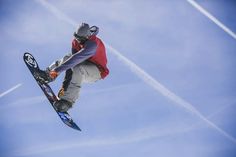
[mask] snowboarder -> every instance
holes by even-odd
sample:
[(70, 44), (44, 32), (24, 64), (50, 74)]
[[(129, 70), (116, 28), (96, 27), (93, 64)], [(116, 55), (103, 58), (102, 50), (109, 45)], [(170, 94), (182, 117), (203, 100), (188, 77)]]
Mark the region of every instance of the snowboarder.
[(54, 62), (44, 71), (40, 71), (39, 75), (42, 78), (43, 82), (48, 83), (54, 81), (59, 74), (65, 71), (65, 75), (62, 87), (59, 91), (58, 95), (59, 99), (54, 104), (58, 111), (63, 112), (68, 111), (73, 105), (79, 97), (80, 88), (82, 83), (90, 83), (95, 82), (106, 77), (109, 73), (107, 66), (107, 59), (106, 54), (105, 47), (102, 41), (97, 36), (99, 29), (96, 25), (91, 27), (86, 23), (82, 23), (74, 33), (74, 38), (72, 42), (72, 52), (66, 55), (61, 59)]

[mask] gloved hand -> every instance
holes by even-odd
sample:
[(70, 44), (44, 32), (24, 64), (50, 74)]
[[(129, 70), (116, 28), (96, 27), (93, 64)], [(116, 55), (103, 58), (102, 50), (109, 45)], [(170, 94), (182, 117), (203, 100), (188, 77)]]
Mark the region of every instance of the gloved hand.
[(58, 96), (60, 99), (63, 95), (64, 97), (64, 92), (65, 92), (63, 87), (59, 90), (58, 95)]
[(58, 75), (59, 74), (55, 71), (51, 70), (51, 71), (48, 69), (44, 70), (46, 71), (42, 70), (39, 70), (37, 74), (36, 75), (37, 80), (41, 82), (42, 83), (48, 83), (54, 81)]

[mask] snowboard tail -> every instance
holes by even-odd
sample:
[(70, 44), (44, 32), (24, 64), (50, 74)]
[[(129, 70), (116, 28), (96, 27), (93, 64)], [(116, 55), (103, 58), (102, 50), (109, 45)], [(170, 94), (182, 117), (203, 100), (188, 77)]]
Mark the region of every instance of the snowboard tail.
[(57, 110), (53, 104), (58, 100), (57, 96), (56, 96), (51, 88), (47, 83), (43, 83), (40, 81), (39, 80), (38, 73), (40, 69), (37, 62), (33, 56), (30, 53), (26, 52), (23, 57), (25, 63), (36, 81), (49, 101), (51, 105), (54, 109), (62, 121), (68, 126), (76, 130), (82, 131), (81, 130), (73, 120), (71, 116), (67, 113), (69, 112), (61, 112), (57, 111)]

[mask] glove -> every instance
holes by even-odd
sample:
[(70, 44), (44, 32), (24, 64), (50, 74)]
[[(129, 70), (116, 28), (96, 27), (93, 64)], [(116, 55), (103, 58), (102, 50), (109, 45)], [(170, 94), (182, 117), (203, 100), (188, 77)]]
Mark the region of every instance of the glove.
[(51, 72), (49, 69), (44, 70), (46, 71), (42, 70), (39, 70), (36, 75), (37, 80), (41, 82), (42, 83), (48, 83), (54, 81), (58, 75), (58, 74), (57, 72), (52, 70)]
[(54, 71), (49, 71), (49, 73), (48, 73), (50, 78), (54, 81), (58, 75), (58, 72)]
[(60, 99), (63, 95), (64, 97), (64, 88), (63, 87), (59, 90), (58, 95), (58, 96)]

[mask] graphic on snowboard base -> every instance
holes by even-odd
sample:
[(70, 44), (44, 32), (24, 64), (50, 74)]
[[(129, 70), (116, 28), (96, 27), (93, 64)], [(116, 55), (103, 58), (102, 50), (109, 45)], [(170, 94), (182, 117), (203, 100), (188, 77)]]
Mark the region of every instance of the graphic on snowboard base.
[(81, 130), (73, 121), (70, 115), (66, 112), (58, 112), (54, 106), (54, 102), (58, 100), (57, 96), (54, 93), (51, 88), (47, 83), (43, 83), (40, 81), (39, 80), (38, 76), (38, 72), (40, 69), (38, 65), (38, 64), (35, 59), (30, 53), (26, 52), (23, 57), (24, 61), (31, 73), (42, 90), (46, 96), (52, 106), (57, 113), (61, 120), (68, 126), (74, 129), (81, 131)]

